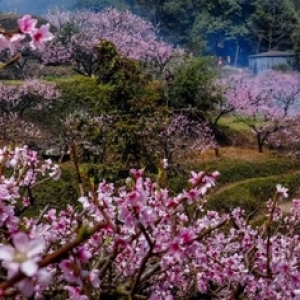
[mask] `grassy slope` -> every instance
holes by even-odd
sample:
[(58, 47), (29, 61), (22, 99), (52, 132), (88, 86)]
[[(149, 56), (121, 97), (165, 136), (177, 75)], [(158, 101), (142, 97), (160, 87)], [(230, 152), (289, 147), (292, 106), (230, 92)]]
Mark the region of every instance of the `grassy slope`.
[[(220, 149), (221, 157), (216, 159), (213, 151), (209, 151), (197, 159), (194, 164), (202, 169), (215, 170), (219, 170), (221, 174), (217, 181), (217, 185), (210, 198), (208, 208), (214, 209), (229, 210), (238, 205), (243, 206), (248, 212), (263, 204), (273, 195), (276, 188), (276, 184), (280, 183), (290, 189), (289, 194), (290, 196), (288, 200), (299, 196), (300, 176), (300, 162), (285, 158), (282, 154), (266, 150), (264, 153), (259, 153), (255, 148), (251, 149), (248, 147), (226, 147)], [(241, 136), (248, 136), (250, 142), (252, 140), (255, 147), (255, 141), (249, 127), (243, 123), (239, 122), (232, 116), (226, 116), (220, 120), (220, 125), (225, 126), (232, 132)], [(285, 211), (289, 210), (291, 206), (290, 201), (281, 203), (281, 207)]]

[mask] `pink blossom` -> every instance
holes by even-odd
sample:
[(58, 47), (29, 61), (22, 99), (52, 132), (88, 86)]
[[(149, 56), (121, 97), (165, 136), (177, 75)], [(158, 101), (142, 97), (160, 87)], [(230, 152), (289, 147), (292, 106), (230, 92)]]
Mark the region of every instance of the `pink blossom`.
[(70, 24), (74, 24), (78, 32), (73, 35), (67, 42), (61, 40), (58, 36), (54, 39), (41, 55), (41, 57), (45, 63), (55, 64), (72, 62), (85, 73), (90, 76), (93, 72), (93, 66), (97, 63), (94, 48), (99, 42), (101, 38), (108, 40), (114, 43), (121, 54), (125, 56), (146, 62), (153, 62), (157, 65), (162, 68), (175, 53), (180, 51), (172, 46), (162, 41), (158, 37), (158, 30), (153, 24), (135, 15), (128, 11), (119, 11), (115, 9), (105, 9), (98, 13), (90, 11), (84, 11), (72, 12), (63, 10), (54, 10), (46, 16), (49, 22), (61, 30)]
[(92, 256), (92, 254), (85, 248), (87, 247), (80, 247), (76, 252), (74, 256), (81, 262), (87, 263)]
[(37, 19), (33, 19), (31, 16), (31, 15), (26, 14), (28, 15), (24, 15), (21, 19), (18, 19), (19, 30), (23, 33), (30, 34), (34, 31), (37, 24)]
[(47, 25), (43, 25), (38, 29), (34, 29), (31, 34), (32, 40), (30, 43), (30, 45), (33, 49), (37, 49), (42, 50), (45, 48), (45, 44), (47, 41), (51, 41), (54, 37), (54, 36), (49, 30), (50, 24), (45, 24)]
[(197, 173), (193, 171), (191, 172), (192, 178), (189, 179), (189, 182), (194, 186), (200, 183), (202, 180), (205, 174), (203, 171), (202, 171), (198, 173)]
[(132, 169), (131, 168), (130, 173), (133, 174), (136, 179), (142, 177), (144, 173), (145, 169)]
[(31, 240), (28, 237), (25, 233), (20, 232), (14, 235), (12, 239), (14, 247), (7, 245), (0, 245), (0, 257), (4, 262), (4, 266), (10, 271), (14, 273), (21, 271), (26, 275), (32, 277), (38, 270), (38, 262), (41, 258), (41, 253), (45, 248), (46, 244), (43, 238), (39, 238)]
[(289, 197), (288, 196), (287, 191), (288, 193), (288, 189), (284, 187), (279, 184), (276, 185), (277, 194), (282, 197), (285, 198)]
[(168, 160), (169, 159), (165, 158), (162, 160), (163, 164), (163, 168), (166, 169), (168, 168)]
[[(217, 173), (193, 172), (191, 183), (196, 183), (189, 192), (194, 205), (188, 205), (189, 200), (185, 192), (177, 194), (141, 175), (131, 179), (130, 184), (120, 187), (104, 181), (90, 191), (84, 191), (92, 200), (90, 204), (92, 209), (86, 210), (69, 206), (62, 210), (51, 208), (37, 219), (15, 215), (16, 205), (22, 206), (22, 200), (29, 195), (23, 192), (20, 176), (30, 170), (35, 184), (37, 179), (52, 171), (52, 162), (40, 162), (34, 153), (30, 152), (27, 147), (1, 150), (3, 171), (0, 181), (4, 195), (0, 202), (0, 234), (2, 243), (0, 247), (0, 257), (7, 272), (8, 281), (21, 271), (26, 277), (13, 285), (16, 300), (27, 298), (42, 299), (47, 292), (56, 293), (64, 289), (68, 293), (67, 298), (78, 300), (86, 300), (105, 291), (115, 296), (118, 292), (114, 287), (125, 287), (129, 292), (134, 285), (134, 281), (127, 279), (141, 277), (135, 291), (145, 298), (160, 300), (190, 298), (191, 287), (193, 293), (213, 293), (219, 299), (230, 300), (237, 287), (242, 286), (240, 297), (244, 299), (300, 299), (300, 270), (299, 266), (300, 248), (299, 228), (300, 224), (299, 200), (295, 200), (289, 213), (284, 215), (274, 205), (278, 203), (271, 199), (267, 204), (268, 214), (272, 213), (279, 222), (270, 222), (271, 230), (266, 234), (265, 227), (261, 227), (248, 221), (246, 214), (241, 208), (234, 208), (228, 213), (213, 211), (203, 208), (207, 197), (201, 193), (202, 188), (210, 189), (215, 183)], [(95, 234), (49, 264), (46, 269), (38, 269), (38, 264), (47, 241), (49, 259), (66, 244), (80, 236), (80, 227), (92, 228), (101, 221), (102, 226)], [(287, 195), (287, 188), (277, 185), (277, 193), (281, 196)], [(15, 159), (14, 170), (5, 170), (13, 166), (5, 162)], [(9, 197), (14, 198), (20, 201), (10, 201)], [(2, 296), (10, 290), (0, 292)], [(101, 202), (101, 209), (97, 207)], [(31, 181), (25, 180), (31, 185)]]
[(15, 285), (19, 291), (21, 291), (24, 296), (28, 298), (32, 296), (34, 292), (34, 289), (35, 285), (33, 283), (30, 279), (31, 278), (26, 278), (20, 281)]
[(70, 299), (77, 300), (89, 300), (89, 298), (85, 295), (83, 295), (81, 294), (81, 290), (77, 287), (69, 286), (65, 286), (65, 289), (69, 292), (70, 298)]
[(100, 271), (98, 269), (94, 269), (92, 270), (91, 270), (88, 276), (89, 279), (93, 286), (93, 287), (98, 288), (99, 288), (99, 287), (101, 283), (100, 278), (99, 280), (99, 275)]
[(195, 233), (193, 229), (183, 229), (180, 234), (180, 237), (183, 244), (187, 244), (193, 241), (196, 236), (195, 237)]
[(12, 55), (13, 55), (15, 51), (14, 50), (13, 46), (9, 40), (2, 34), (0, 34), (0, 51), (4, 50), (5, 49), (9, 49), (9, 50), (11, 54)]

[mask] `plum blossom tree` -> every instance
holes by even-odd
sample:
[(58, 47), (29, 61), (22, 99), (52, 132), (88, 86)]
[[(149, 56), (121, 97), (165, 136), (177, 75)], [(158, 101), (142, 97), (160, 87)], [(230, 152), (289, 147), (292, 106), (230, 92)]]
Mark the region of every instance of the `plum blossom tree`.
[(258, 151), (262, 153), (264, 144), (276, 133), (293, 127), (298, 123), (300, 92), (299, 84), (300, 82), (300, 77), (298, 73), (283, 73), (276, 71), (268, 71), (255, 77), (248, 73), (242, 73), (230, 79), (230, 82), (223, 80), (219, 82), (226, 89), (224, 94), (226, 101), (220, 102), (218, 118), (227, 113), (232, 112), (242, 122), (246, 124), (251, 128), (257, 139)]
[[(52, 25), (56, 27), (59, 33), (48, 48), (42, 54), (42, 60), (47, 64), (61, 63), (63, 62), (68, 63), (72, 60), (77, 70), (85, 74), (92, 75), (93, 65), (98, 61), (93, 48), (99, 43), (100, 39), (105, 39), (110, 41), (116, 45), (118, 51), (123, 55), (140, 61), (151, 62), (163, 67), (176, 50), (171, 46), (158, 39), (158, 31), (152, 24), (128, 11), (119, 11), (115, 9), (106, 9), (98, 13), (86, 10), (82, 11), (70, 12), (55, 10), (49, 13), (46, 17)], [(66, 51), (62, 50), (64, 46)]]
[(1, 132), (2, 134), (1, 139), (6, 142), (17, 142), (19, 139), (23, 141), (31, 139), (35, 140), (42, 137), (42, 133), (41, 132), (34, 123), (28, 121), (20, 118), (18, 114), (12, 113), (2, 113), (0, 119)]

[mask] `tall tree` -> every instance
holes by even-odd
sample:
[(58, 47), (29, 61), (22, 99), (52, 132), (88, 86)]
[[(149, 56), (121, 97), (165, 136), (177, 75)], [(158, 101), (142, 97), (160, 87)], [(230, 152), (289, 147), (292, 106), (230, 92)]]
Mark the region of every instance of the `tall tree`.
[(199, 54), (203, 49), (208, 53), (212, 53), (218, 55), (218, 52), (222, 52), (221, 55), (234, 55), (238, 41), (239, 46), (249, 52), (246, 38), (249, 31), (245, 23), (253, 9), (250, 0), (213, 0), (209, 1), (201, 0), (158, 0), (148, 1), (136, 0), (142, 6), (155, 7), (156, 17), (158, 20), (161, 32), (174, 43), (179, 43)]
[(193, 37), (201, 35), (206, 43), (205, 51), (218, 56), (229, 56), (232, 58), (231, 62), (235, 57), (237, 47), (242, 48), (244, 51), (249, 52), (249, 44), (247, 38), (249, 34), (249, 30), (246, 25), (246, 21), (249, 17), (252, 11), (252, 8), (248, 0), (244, 0), (240, 1), (236, 0), (214, 0), (210, 1), (202, 1), (201, 10), (199, 7), (199, 12), (196, 17), (191, 32), (191, 37)]
[(195, 17), (199, 12), (199, 7), (197, 4), (199, 0), (153, 0), (148, 1), (142, 0), (135, 0), (135, 3), (139, 5), (140, 12), (144, 17), (148, 19), (154, 24), (158, 26), (162, 35), (166, 37), (170, 42), (186, 46), (190, 41), (190, 30), (195, 19)]
[(272, 49), (281, 50), (285, 50), (292, 49), (293, 43), (291, 36), (295, 29), (299, 24), (299, 17), (291, 0), (256, 0), (253, 5), (254, 7), (254, 12), (249, 20), (248, 27), (252, 34), (256, 45), (255, 50), (257, 52), (264, 51), (268, 51)]

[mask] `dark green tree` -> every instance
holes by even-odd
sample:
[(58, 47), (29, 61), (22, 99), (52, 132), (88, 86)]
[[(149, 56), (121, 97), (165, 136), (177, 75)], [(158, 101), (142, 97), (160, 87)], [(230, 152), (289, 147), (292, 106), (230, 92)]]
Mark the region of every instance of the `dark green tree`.
[(300, 23), (299, 15), (297, 13), (294, 5), (291, 0), (257, 0), (253, 3), (254, 11), (248, 22), (248, 27), (251, 32), (255, 46), (254, 48), (255, 52), (268, 51), (272, 49), (281, 50), (291, 50), (293, 46), (292, 34)]
[(236, 1), (238, 0), (214, 0), (210, 1), (202, 1), (201, 9), (197, 15), (191, 29), (191, 37), (203, 36), (202, 37), (206, 44), (205, 51), (218, 56), (230, 56), (233, 64), (237, 47), (241, 48), (245, 51), (249, 51), (249, 44), (248, 40), (249, 30), (246, 25), (246, 21), (251, 13), (251, 7), (248, 0)]
[(213, 58), (207, 57), (192, 57), (186, 56), (177, 66), (173, 67), (174, 80), (168, 85), (167, 84), (168, 105), (176, 109), (180, 109), (193, 108), (198, 110), (204, 117), (208, 110), (212, 109), (215, 101), (213, 94), (214, 86), (213, 81), (219, 72), (216, 68), (216, 62)]
[(245, 48), (245, 51), (249, 51), (248, 35), (249, 31), (246, 26), (246, 22), (253, 9), (251, 5), (252, 1), (248, 0), (212, 0), (208, 1), (204, 0), (154, 0), (150, 1), (136, 0), (141, 8), (148, 8), (143, 11), (146, 18), (150, 18), (153, 23), (156, 19), (162, 34), (172, 42), (182, 45), (198, 55), (204, 52), (216, 55), (224, 55), (229, 54), (234, 55), (238, 43), (240, 47)]
[(299, 14), (300, 10), (300, 1), (298, 0), (292, 0), (292, 2), (298, 14)]
[(150, 76), (141, 69), (139, 62), (120, 55), (113, 43), (103, 39), (96, 48), (97, 57), (99, 62), (94, 69), (94, 74), (98, 84), (102, 89), (106, 89), (109, 95), (107, 98), (105, 107), (101, 106), (101, 111), (96, 110), (92, 113), (96, 116), (102, 113), (109, 115), (111, 118), (110, 129), (106, 135), (106, 149), (105, 160), (101, 166), (101, 175), (111, 177), (113, 173), (116, 178), (125, 178), (128, 174), (128, 169), (135, 167), (142, 167), (146, 166), (151, 169), (155, 168), (156, 159), (153, 150), (150, 151), (146, 144), (149, 139), (150, 132), (145, 129), (148, 118), (152, 116), (163, 102), (163, 95), (158, 86), (153, 83)]

